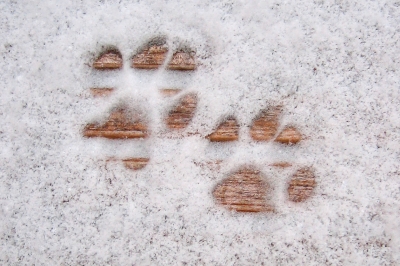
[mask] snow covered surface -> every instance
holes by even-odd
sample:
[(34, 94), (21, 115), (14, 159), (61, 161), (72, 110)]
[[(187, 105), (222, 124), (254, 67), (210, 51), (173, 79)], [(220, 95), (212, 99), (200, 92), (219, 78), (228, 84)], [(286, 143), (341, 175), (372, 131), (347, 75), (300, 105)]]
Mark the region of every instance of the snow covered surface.
[[(0, 263), (4, 265), (260, 265), (400, 265), (400, 86), (399, 82), (400, 42), (400, 1), (368, 1), (324, 0), (316, 1), (174, 1), (21, 1), (0, 1), (0, 70)], [(257, 215), (231, 213), (215, 205), (211, 192), (214, 186), (230, 173), (244, 164), (250, 164), (261, 170), (272, 187), (271, 198), (277, 212)], [(185, 138), (162, 138), (163, 116), (177, 98), (167, 100), (159, 95), (158, 88), (175, 87), (198, 93), (199, 103), (196, 115), (188, 130), (208, 134), (224, 116), (234, 114), (241, 124), (240, 141), (232, 144), (216, 145), (197, 135)], [(123, 102), (147, 114), (154, 135), (147, 140), (114, 141), (101, 139), (83, 139), (81, 132), (86, 123), (106, 117), (112, 107)], [(140, 71), (129, 68), (129, 58), (148, 40), (156, 36), (166, 36), (171, 50), (187, 45), (196, 50), (201, 66), (194, 73), (176, 73), (168, 71)], [(295, 124), (307, 138), (300, 145), (288, 147), (271, 143), (256, 144), (249, 139), (248, 127), (255, 115), (270, 104), (282, 104), (284, 108), (282, 125)], [(285, 193), (287, 182), (293, 170), (276, 170), (268, 164), (283, 160), (314, 167), (318, 183), (313, 197), (303, 204), (290, 203)], [(94, 71), (90, 65), (103, 46), (117, 46), (123, 55), (124, 67), (121, 71), (104, 72)], [(145, 169), (135, 172), (125, 169), (120, 162), (105, 163), (108, 157), (124, 158), (130, 156), (149, 156), (151, 160)], [(109, 99), (92, 99), (87, 89), (94, 86), (112, 86), (117, 88), (116, 94)], [(224, 159), (220, 171), (213, 171), (194, 163), (214, 159)]]

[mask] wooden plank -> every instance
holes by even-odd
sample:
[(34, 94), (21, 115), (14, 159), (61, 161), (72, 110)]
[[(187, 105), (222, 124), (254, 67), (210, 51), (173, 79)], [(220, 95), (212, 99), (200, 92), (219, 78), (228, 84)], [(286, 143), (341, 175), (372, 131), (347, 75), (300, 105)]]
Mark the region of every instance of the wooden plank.
[(295, 173), (292, 177), (289, 183), (288, 192), (289, 196), (289, 200), (295, 202), (302, 202), (304, 201), (311, 196), (314, 189), (316, 185), (315, 176), (312, 170), (308, 168), (302, 168), (295, 172)]
[(178, 52), (174, 53), (170, 62), (169, 63), (167, 68), (171, 70), (175, 70), (186, 71), (195, 70), (196, 68), (195, 56), (194, 52)]
[(109, 96), (113, 93), (115, 89), (113, 88), (90, 88), (90, 93), (91, 93), (93, 97), (105, 97)]
[(192, 93), (181, 97), (181, 98), (176, 106), (171, 110), (166, 118), (166, 124), (169, 129), (177, 130), (186, 128), (191, 121), (193, 117), (196, 110), (197, 104), (197, 98), (196, 94)]
[(85, 128), (83, 134), (86, 137), (102, 137), (111, 139), (146, 138), (148, 135), (147, 129), (147, 125), (139, 120), (133, 121), (133, 118), (129, 117), (124, 109), (119, 109), (113, 112), (112, 112), (107, 121), (103, 124), (88, 124)]
[(278, 136), (275, 140), (277, 142), (279, 142), (283, 144), (296, 144), (302, 139), (302, 135), (298, 132), (296, 128), (292, 127), (286, 127)]
[(233, 210), (239, 212), (268, 212), (274, 210), (274, 208), (266, 202), (266, 194), (269, 187), (262, 179), (259, 172), (251, 169), (243, 169), (238, 171), (222, 181), (221, 183), (217, 185), (213, 192), (213, 195), (217, 203), (230, 210)]
[(236, 119), (234, 117), (230, 117), (220, 124), (214, 132), (207, 136), (208, 139), (213, 142), (223, 142), (234, 141), (238, 140), (239, 136), (239, 126)]
[(149, 158), (127, 158), (129, 159), (124, 159), (122, 160), (124, 164), (125, 167), (132, 170), (138, 170), (142, 169), (148, 164), (149, 160)]
[(122, 56), (119, 51), (113, 50), (109, 50), (100, 55), (96, 61), (94, 62), (93, 66), (95, 69), (104, 70), (117, 69), (122, 68), (123, 64)]
[(132, 59), (131, 67), (133, 68), (142, 69), (158, 69), (164, 62), (166, 58), (168, 52), (168, 48), (164, 45), (155, 45), (143, 50), (139, 53), (135, 55)]
[(276, 133), (279, 126), (279, 116), (281, 111), (281, 107), (272, 107), (268, 109), (262, 111), (254, 121), (250, 129), (250, 134), (253, 140), (260, 141), (268, 141), (272, 140)]

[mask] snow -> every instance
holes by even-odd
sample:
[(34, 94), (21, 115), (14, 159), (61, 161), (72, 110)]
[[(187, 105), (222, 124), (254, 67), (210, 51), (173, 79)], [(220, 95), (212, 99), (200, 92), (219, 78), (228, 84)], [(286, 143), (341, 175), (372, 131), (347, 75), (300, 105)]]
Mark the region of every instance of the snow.
[[(246, 1), (12, 1), (0, 1), (0, 66), (1, 72), (0, 125), (0, 261), (2, 265), (20, 264), (55, 265), (261, 265), (396, 265), (400, 260), (400, 115), (399, 48), (400, 2), (394, 0)], [(230, 212), (215, 205), (211, 192), (215, 185), (237, 168), (248, 163), (257, 167), (271, 186), (271, 198), (277, 213), (250, 215)], [(179, 96), (164, 99), (157, 90), (172, 87), (181, 88), (184, 93), (197, 92), (199, 100), (198, 110), (187, 131), (206, 135), (226, 116), (235, 114), (241, 126), (240, 141), (230, 144), (211, 144), (199, 135), (182, 138), (178, 136), (163, 137), (163, 117)], [(81, 132), (86, 123), (106, 118), (112, 107), (124, 103), (142, 110), (148, 117), (153, 134), (146, 140), (126, 140), (83, 139)], [(145, 71), (129, 68), (129, 57), (154, 36), (165, 36), (171, 51), (183, 46), (194, 48), (201, 66), (193, 73), (177, 73), (165, 70)], [(282, 104), (284, 108), (281, 126), (294, 125), (308, 138), (297, 146), (287, 147), (273, 143), (255, 143), (250, 140), (248, 127), (260, 110), (274, 104)], [(295, 169), (278, 170), (268, 165), (283, 160), (314, 168), (318, 183), (314, 196), (304, 203), (289, 203), (285, 196), (285, 185)], [(124, 67), (121, 71), (97, 72), (89, 66), (101, 50), (108, 45), (116, 45), (123, 55)], [(124, 158), (129, 156), (149, 156), (151, 160), (145, 169), (135, 172), (125, 169), (119, 161), (105, 162), (109, 157)], [(92, 99), (87, 91), (93, 86), (116, 87), (116, 94), (107, 99)], [(220, 171), (212, 171), (193, 162), (223, 159)]]

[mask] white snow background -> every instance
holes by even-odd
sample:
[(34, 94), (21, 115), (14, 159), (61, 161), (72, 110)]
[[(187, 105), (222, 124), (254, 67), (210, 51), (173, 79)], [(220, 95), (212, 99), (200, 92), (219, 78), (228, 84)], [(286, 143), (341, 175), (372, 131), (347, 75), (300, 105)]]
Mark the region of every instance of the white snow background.
[[(400, 1), (293, 0), (289, 1), (176, 1), (4, 1), (0, 1), (0, 146), (0, 265), (400, 265), (400, 78)], [(257, 214), (232, 213), (214, 203), (211, 190), (232, 171), (247, 163), (260, 169), (272, 188), (270, 196), (277, 213)], [(81, 130), (90, 121), (106, 118), (112, 107), (122, 103), (139, 108), (147, 115), (153, 133), (148, 140), (124, 140), (84, 139)], [(177, 73), (164, 70), (142, 71), (129, 68), (129, 60), (146, 41), (156, 36), (166, 36), (171, 51), (185, 45), (195, 49), (200, 66), (194, 73)], [(287, 147), (273, 143), (253, 143), (249, 136), (249, 125), (258, 112), (271, 104), (282, 104), (284, 108), (282, 125), (295, 125), (307, 137), (300, 145)], [(187, 132), (198, 131), (202, 134), (183, 138), (165, 138), (155, 132), (163, 131), (163, 116), (178, 98), (166, 99), (159, 96), (158, 88), (177, 87), (198, 93), (199, 103), (195, 117)], [(303, 203), (293, 204), (287, 200), (286, 187), (293, 170), (277, 170), (268, 165), (283, 159), (299, 166), (313, 166), (318, 183), (313, 197)], [(226, 115), (235, 115), (241, 124), (240, 141), (230, 144), (210, 144), (205, 138)], [(115, 45), (123, 54), (124, 68), (119, 71), (102, 72), (93, 70), (90, 65), (106, 45)], [(105, 163), (108, 157), (123, 158), (130, 156), (149, 156), (151, 160), (145, 169), (136, 172), (125, 169), (121, 163)], [(112, 86), (117, 88), (116, 94), (108, 99), (92, 99), (88, 89), (95, 86)], [(221, 171), (212, 171), (194, 162), (223, 159)]]

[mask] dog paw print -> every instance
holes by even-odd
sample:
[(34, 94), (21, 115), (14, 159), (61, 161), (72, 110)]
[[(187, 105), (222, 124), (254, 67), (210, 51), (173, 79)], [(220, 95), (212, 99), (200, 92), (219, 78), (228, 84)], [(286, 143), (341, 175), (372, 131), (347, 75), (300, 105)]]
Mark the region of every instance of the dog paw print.
[[(216, 203), (230, 210), (241, 212), (268, 212), (275, 211), (269, 195), (270, 187), (263, 173), (254, 167), (246, 166), (234, 172), (216, 185), (212, 193)], [(89, 138), (126, 139), (145, 139), (158, 132), (152, 132), (145, 116), (125, 103), (119, 105), (111, 110), (109, 115), (103, 122), (89, 123), (83, 128), (83, 136)], [(150, 70), (161, 69), (168, 71), (193, 71), (197, 69), (195, 53), (189, 49), (170, 52), (164, 40), (158, 39), (151, 41), (130, 59), (130, 67), (134, 69)], [(295, 145), (302, 140), (302, 136), (295, 126), (288, 126), (281, 128), (279, 121), (281, 116), (282, 106), (276, 106), (261, 111), (255, 118), (250, 126), (250, 135), (253, 142), (276, 142), (282, 145)], [(159, 91), (163, 97), (178, 97), (175, 102), (170, 108), (163, 120), (165, 130), (182, 132), (183, 129), (187, 128), (196, 113), (198, 98), (196, 93), (183, 93), (180, 89), (164, 88)], [(311, 196), (316, 185), (314, 171), (309, 167), (301, 167), (295, 171), (287, 185), (287, 198), (294, 202), (302, 202)], [(235, 117), (229, 116), (215, 128), (214, 132), (204, 137), (211, 142), (230, 142), (239, 140), (239, 124)], [(117, 71), (123, 68), (123, 56), (115, 47), (104, 51), (97, 57), (92, 66), (97, 71)], [(145, 157), (131, 157), (120, 159), (127, 169), (137, 171), (146, 167), (151, 158)], [(107, 97), (114, 93), (115, 88), (91, 88), (90, 92), (95, 97)], [(276, 162), (270, 166), (284, 168), (292, 167), (292, 163), (284, 162)], [(223, 162), (218, 160), (217, 165)]]
[[(269, 201), (268, 194), (270, 187), (261, 172), (251, 167), (246, 166), (233, 173), (218, 184), (212, 193), (217, 203), (230, 210), (241, 212), (265, 212), (274, 211), (274, 207)], [(277, 106), (262, 110), (259, 114), (253, 121), (250, 127), (250, 135), (252, 140), (258, 142), (268, 142), (273, 141), (283, 145), (295, 145), (302, 140), (302, 136), (298, 130), (293, 126), (284, 127), (279, 133), (278, 130), (280, 127), (279, 120), (282, 108), (281, 106)], [(289, 200), (293, 202), (303, 202), (312, 195), (316, 182), (313, 170), (309, 167), (301, 167), (292, 175), (287, 186), (287, 195)], [(235, 141), (239, 139), (239, 125), (234, 117), (229, 117), (224, 121), (207, 137), (212, 142), (222, 142)], [(293, 166), (287, 162), (278, 162), (272, 164), (273, 167), (287, 168)]]

